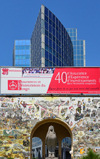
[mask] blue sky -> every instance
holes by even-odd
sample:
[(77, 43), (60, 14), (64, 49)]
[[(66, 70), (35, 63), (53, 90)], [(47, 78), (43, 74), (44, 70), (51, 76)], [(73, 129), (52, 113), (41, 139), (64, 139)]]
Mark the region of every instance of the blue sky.
[(40, 8), (41, 4), (43, 4), (53, 12), (58, 18), (65, 27), (66, 28), (77, 28), (78, 34), (78, 39), (87, 41), (86, 42), (86, 66), (100, 66), (100, 0), (0, 0), (0, 66), (12, 66), (13, 62), (13, 50), (14, 40), (21, 39), (30, 39)]

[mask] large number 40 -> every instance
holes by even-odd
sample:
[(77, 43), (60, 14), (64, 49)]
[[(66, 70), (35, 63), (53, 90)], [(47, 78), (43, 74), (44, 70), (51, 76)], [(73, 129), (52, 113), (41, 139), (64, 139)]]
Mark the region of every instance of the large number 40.
[(62, 72), (61, 74), (59, 71), (55, 78), (55, 80), (57, 80), (59, 84), (61, 82), (65, 84), (67, 81), (67, 73), (66, 72)]

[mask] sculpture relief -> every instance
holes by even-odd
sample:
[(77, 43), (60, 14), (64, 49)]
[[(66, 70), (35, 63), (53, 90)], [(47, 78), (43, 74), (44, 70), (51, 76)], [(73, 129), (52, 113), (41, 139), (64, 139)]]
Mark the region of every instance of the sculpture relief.
[(51, 126), (49, 126), (48, 131), (46, 137), (46, 142), (48, 150), (48, 157), (45, 159), (53, 159), (51, 158), (55, 159), (59, 159), (55, 157), (55, 150), (57, 143), (57, 139), (56, 134), (54, 130), (54, 128), (51, 124)]

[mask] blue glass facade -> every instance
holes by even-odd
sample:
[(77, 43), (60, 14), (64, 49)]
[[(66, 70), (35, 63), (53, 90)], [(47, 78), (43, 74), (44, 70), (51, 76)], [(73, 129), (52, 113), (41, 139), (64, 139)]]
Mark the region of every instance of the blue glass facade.
[(23, 67), (24, 65), (24, 67), (31, 66), (31, 45), (30, 40), (15, 40), (13, 54), (14, 55), (13, 58), (13, 65), (15, 66), (19, 66)]
[(77, 66), (82, 67), (80, 66), (85, 66), (85, 40), (77, 40), (77, 29), (75, 28), (68, 28), (67, 31), (68, 32), (73, 44), (73, 58), (74, 66)]
[(48, 9), (44, 6), (42, 4), (39, 15), (36, 22), (35, 27), (32, 34), (31, 41), (31, 65), (36, 67), (55, 66), (73, 66), (73, 46), (70, 38), (69, 35), (64, 27), (55, 15)]
[(58, 19), (49, 9), (42, 5), (33, 31), (32, 33), (31, 40), (16, 40), (14, 46), (14, 56), (13, 65), (16, 66), (23, 66), (42, 67), (46, 67), (67, 66), (76, 66), (78, 67), (85, 66), (85, 40), (77, 40), (77, 29), (75, 28), (69, 28), (65, 29), (63, 25)]

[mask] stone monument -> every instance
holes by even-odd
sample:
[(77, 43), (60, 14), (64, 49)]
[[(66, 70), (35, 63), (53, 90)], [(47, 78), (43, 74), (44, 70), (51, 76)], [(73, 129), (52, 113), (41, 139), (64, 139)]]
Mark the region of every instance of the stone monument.
[(57, 139), (56, 134), (54, 130), (54, 128), (51, 124), (51, 126), (49, 126), (48, 131), (46, 137), (46, 142), (48, 150), (48, 157), (45, 158), (47, 159), (58, 159), (58, 157), (55, 157), (55, 150), (57, 143)]

